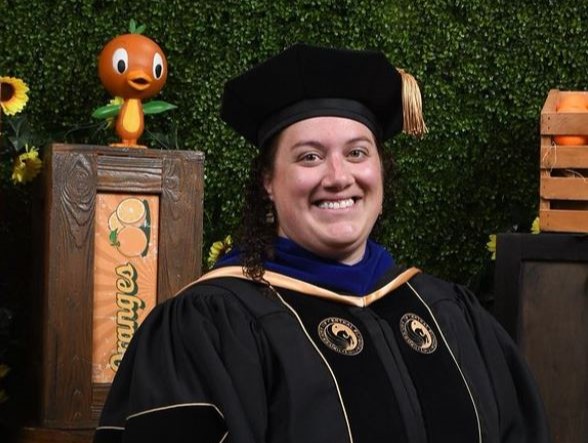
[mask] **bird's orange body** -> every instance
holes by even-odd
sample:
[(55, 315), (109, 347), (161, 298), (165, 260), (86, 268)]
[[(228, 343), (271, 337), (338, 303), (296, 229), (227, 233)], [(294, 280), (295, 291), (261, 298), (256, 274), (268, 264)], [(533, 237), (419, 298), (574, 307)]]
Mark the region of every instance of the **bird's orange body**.
[(116, 122), (116, 131), (122, 141), (115, 146), (132, 147), (145, 147), (137, 144), (144, 130), (144, 116), (142, 104), (142, 100), (156, 95), (164, 85), (167, 77), (167, 62), (164, 54), (160, 47), (152, 40), (140, 34), (126, 34), (117, 37), (109, 42), (102, 51), (99, 60), (99, 76), (106, 89), (114, 96), (122, 97), (124, 101)]

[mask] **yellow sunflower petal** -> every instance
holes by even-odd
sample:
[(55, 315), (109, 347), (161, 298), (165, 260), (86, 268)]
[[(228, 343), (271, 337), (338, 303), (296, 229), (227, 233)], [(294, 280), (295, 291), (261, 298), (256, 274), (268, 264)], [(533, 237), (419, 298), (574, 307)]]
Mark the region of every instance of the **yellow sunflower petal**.
[(29, 90), (28, 86), (19, 78), (9, 77), (0, 77), (0, 106), (2, 111), (7, 115), (14, 115), (21, 111), (25, 106), (28, 101), (28, 97), (27, 93)]
[(492, 253), (491, 259), (495, 261), (496, 255), (496, 236), (495, 234), (491, 234), (490, 236), (489, 234), (489, 240), (486, 245), (487, 250)]
[(27, 145), (26, 151), (18, 156), (15, 160), (13, 168), (12, 178), (13, 184), (25, 183), (33, 180), (39, 173), (42, 167), (42, 161), (39, 157), (38, 149), (34, 148), (29, 148)]
[[(125, 102), (123, 98), (119, 96), (116, 96), (110, 100), (108, 104), (111, 105), (121, 105)], [(114, 126), (116, 117), (111, 117), (106, 119), (107, 124), (107, 128), (113, 127)]]
[(124, 103), (124, 99), (123, 98), (119, 96), (116, 96), (110, 100), (109, 103), (111, 105), (121, 105)]
[(533, 222), (531, 228), (531, 232), (534, 234), (538, 234), (541, 232), (540, 227), (539, 217), (536, 217)]
[(4, 378), (10, 371), (10, 367), (8, 365), (4, 364), (0, 364), (0, 378)]
[(221, 257), (231, 250), (232, 246), (232, 237), (228, 234), (223, 241), (215, 241), (212, 245), (209, 251), (209, 255), (207, 260), (207, 264), (209, 269), (213, 267), (220, 257)]

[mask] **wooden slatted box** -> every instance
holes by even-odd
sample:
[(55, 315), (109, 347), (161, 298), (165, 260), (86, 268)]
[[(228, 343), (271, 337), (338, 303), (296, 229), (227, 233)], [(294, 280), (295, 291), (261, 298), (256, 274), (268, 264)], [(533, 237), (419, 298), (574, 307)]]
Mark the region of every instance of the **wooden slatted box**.
[(588, 92), (568, 91), (562, 91), (554, 89), (550, 91), (541, 113), (540, 129), (541, 137), (540, 164), (540, 225), (541, 231), (552, 232), (575, 232), (588, 233), (588, 145), (569, 146), (557, 145), (554, 141), (554, 137), (558, 135), (583, 135), (588, 136), (588, 112), (556, 112), (556, 107), (562, 98), (570, 94), (584, 94), (588, 103)]

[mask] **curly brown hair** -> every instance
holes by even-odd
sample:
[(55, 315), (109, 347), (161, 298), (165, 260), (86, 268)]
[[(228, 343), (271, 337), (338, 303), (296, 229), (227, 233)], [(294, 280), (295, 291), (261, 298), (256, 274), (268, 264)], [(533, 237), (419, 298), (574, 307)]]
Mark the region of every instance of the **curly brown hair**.
[[(255, 281), (265, 283), (263, 276), (265, 269), (263, 265), (264, 261), (273, 258), (278, 225), (274, 207), (264, 186), (264, 178), (272, 176), (275, 158), (280, 138), (280, 132), (269, 140), (260, 150), (258, 155), (252, 159), (248, 181), (245, 187), (245, 200), (241, 218), (241, 222), (237, 231), (236, 242), (242, 254), (242, 264), (245, 275)], [(391, 155), (385, 155), (382, 143), (377, 139), (376, 144), (382, 165), (382, 172), (384, 183), (384, 207), (390, 207), (391, 195), (390, 178), (395, 165)], [(372, 232), (379, 230), (377, 222)]]
[(279, 136), (279, 134), (271, 138), (260, 150), (257, 156), (251, 160), (249, 177), (245, 187), (245, 200), (239, 228), (237, 232), (236, 241), (242, 254), (242, 264), (245, 275), (258, 282), (263, 282), (264, 267), (263, 262), (267, 259), (273, 257), (273, 247), (277, 234), (277, 219), (274, 208), (264, 185), (264, 178), (272, 174)]

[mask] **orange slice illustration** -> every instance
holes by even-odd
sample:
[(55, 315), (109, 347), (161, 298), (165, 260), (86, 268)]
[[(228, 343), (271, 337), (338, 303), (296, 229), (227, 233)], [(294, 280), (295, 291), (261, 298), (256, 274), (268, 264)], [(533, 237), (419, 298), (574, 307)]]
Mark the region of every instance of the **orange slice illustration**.
[(115, 210), (110, 216), (108, 220), (108, 226), (110, 231), (118, 231), (123, 230), (124, 226), (119, 219)]
[(139, 226), (144, 220), (146, 215), (146, 211), (144, 203), (140, 199), (136, 198), (128, 198), (120, 202), (116, 210), (116, 214), (120, 222), (124, 225), (128, 225)]
[(118, 232), (116, 236), (118, 244), (116, 246), (120, 253), (128, 257), (134, 257), (139, 256), (144, 252), (148, 245), (148, 239), (146, 233), (141, 229), (134, 226), (127, 226)]

